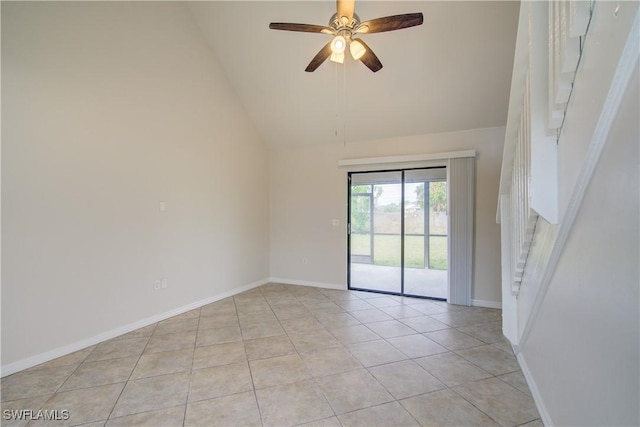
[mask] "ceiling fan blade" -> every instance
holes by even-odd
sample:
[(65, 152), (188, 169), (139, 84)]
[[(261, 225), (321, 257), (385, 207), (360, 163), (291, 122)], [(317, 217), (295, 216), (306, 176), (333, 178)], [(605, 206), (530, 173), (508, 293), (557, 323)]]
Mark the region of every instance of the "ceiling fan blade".
[(312, 72), (316, 70), (329, 56), (331, 56), (332, 51), (331, 46), (331, 40), (319, 51), (311, 61), (305, 70), (307, 72)]
[(356, 41), (356, 40), (362, 44), (365, 49), (365, 53), (363, 55), (359, 60), (370, 69), (374, 73), (380, 70), (383, 66), (378, 57), (362, 39), (357, 38), (353, 40)]
[(301, 32), (320, 33), (332, 34), (335, 32), (332, 28), (324, 26), (307, 24), (291, 23), (269, 23), (269, 29)]
[(352, 19), (354, 14), (355, 4), (355, 0), (336, 0), (337, 10), (337, 16), (339, 20), (343, 17), (347, 17), (350, 22)]
[(397, 30), (420, 25), (423, 23), (423, 13), (409, 13), (411, 14), (394, 15), (375, 19), (363, 22), (356, 28), (355, 33), (377, 33)]

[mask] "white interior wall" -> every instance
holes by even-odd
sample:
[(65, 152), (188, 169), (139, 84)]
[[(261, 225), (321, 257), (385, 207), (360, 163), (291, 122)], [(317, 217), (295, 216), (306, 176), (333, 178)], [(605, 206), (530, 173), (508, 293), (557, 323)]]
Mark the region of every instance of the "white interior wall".
[[(55, 355), (55, 349), (66, 348), (121, 327), (259, 282), (269, 277), (268, 153), (185, 7), (177, 3), (115, 2), (2, 2), (2, 354), (3, 376), (7, 366), (22, 367), (45, 353)], [(153, 280), (166, 277), (168, 289), (153, 292)], [(167, 212), (159, 212), (159, 201), (167, 201)]]
[[(270, 249), (272, 278), (295, 283), (305, 283), (346, 288), (346, 267), (347, 169), (338, 167), (338, 160), (355, 158), (438, 153), (463, 150), (476, 150), (476, 193), (475, 250), (472, 298), (476, 303), (498, 305), (501, 299), (500, 278), (500, 232), (495, 220), (495, 210), (504, 136), (504, 127), (361, 142), (332, 142), (319, 146), (272, 150), (270, 165), (270, 189), (271, 197), (270, 212), (271, 232)], [(332, 226), (332, 219), (339, 219), (339, 226)], [(308, 259), (308, 264), (303, 264), (303, 258)]]
[[(583, 43), (583, 53), (558, 143), (559, 187), (563, 223), (556, 227), (539, 219), (518, 301), (522, 338), (518, 356), (545, 423), (551, 425), (640, 425), (640, 375), (640, 274), (639, 269), (640, 249), (640, 150), (638, 60), (638, 27), (640, 16), (638, 2), (595, 2), (588, 33)], [(557, 258), (550, 259), (550, 254), (555, 256), (558, 236), (568, 236)], [(541, 280), (546, 269), (557, 260), (549, 282)], [(574, 223), (568, 220), (570, 210), (578, 206)], [(590, 163), (595, 158), (597, 162), (592, 176), (588, 171)], [(595, 146), (604, 147), (599, 159), (594, 153)], [(583, 199), (578, 198), (582, 187), (586, 186)]]
[(555, 425), (638, 425), (640, 421), (639, 407), (640, 395), (639, 262), (639, 198), (640, 130), (638, 124), (640, 113), (638, 106), (638, 74), (636, 68), (635, 83), (631, 86), (588, 189), (541, 308), (528, 339), (521, 348), (521, 354), (550, 421)]

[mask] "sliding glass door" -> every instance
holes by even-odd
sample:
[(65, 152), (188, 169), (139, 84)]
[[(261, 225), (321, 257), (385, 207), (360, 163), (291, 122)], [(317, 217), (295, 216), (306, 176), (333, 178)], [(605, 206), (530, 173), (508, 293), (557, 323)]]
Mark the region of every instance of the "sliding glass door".
[(367, 289), (385, 292), (402, 293), (401, 244), (401, 234), (402, 172), (392, 172), (366, 173), (351, 174), (349, 235), (350, 255), (349, 272), (351, 288)]
[(447, 299), (447, 258), (446, 169), (441, 168), (436, 169), (421, 169), (405, 171), (404, 176), (405, 195), (404, 214), (405, 225), (404, 242), (404, 294)]
[(349, 250), (348, 275), (349, 288), (387, 293), (447, 299), (447, 231), (446, 208), (446, 171), (443, 167), (379, 172), (349, 173), (349, 230), (348, 234)]

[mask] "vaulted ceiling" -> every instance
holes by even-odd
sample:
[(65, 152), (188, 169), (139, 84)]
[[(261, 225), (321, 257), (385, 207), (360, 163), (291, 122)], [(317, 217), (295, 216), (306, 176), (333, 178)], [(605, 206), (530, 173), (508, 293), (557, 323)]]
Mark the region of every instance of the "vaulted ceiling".
[(329, 35), (269, 30), (269, 22), (288, 22), (327, 25), (336, 7), (335, 1), (221, 1), (189, 3), (189, 7), (212, 50), (221, 63), (240, 100), (265, 142), (272, 148), (369, 140), (498, 126), (505, 125), (513, 60), (519, 4), (513, 1), (468, 1), (375, 1), (357, 0), (356, 11), (362, 21), (385, 16), (422, 11), (424, 18), (424, 25), (396, 31), (361, 36), (382, 61), (384, 67), (377, 74), (347, 56), (344, 66), (327, 61), (311, 74), (304, 71), (311, 59), (331, 39)]

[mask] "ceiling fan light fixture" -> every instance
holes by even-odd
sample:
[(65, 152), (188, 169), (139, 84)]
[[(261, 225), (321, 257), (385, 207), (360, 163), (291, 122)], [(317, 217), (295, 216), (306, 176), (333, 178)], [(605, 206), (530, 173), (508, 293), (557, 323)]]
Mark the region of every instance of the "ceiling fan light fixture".
[(350, 44), (350, 52), (354, 60), (359, 60), (366, 52), (366, 48), (364, 47), (362, 43), (357, 40), (352, 40)]
[(342, 64), (344, 63), (344, 59), (345, 57), (344, 52), (333, 52), (331, 55), (330, 60), (334, 62)]
[(332, 40), (331, 47), (331, 49), (334, 54), (343, 54), (346, 48), (346, 40), (343, 36), (339, 35)]

